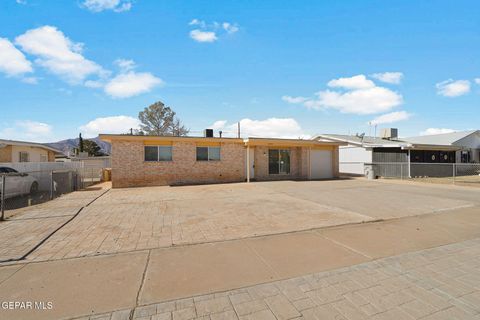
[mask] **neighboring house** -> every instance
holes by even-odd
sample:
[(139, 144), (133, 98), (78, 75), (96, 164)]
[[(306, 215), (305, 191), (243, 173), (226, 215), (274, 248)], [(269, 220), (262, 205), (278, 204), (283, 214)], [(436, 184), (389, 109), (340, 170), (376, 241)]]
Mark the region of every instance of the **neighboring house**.
[[(316, 141), (331, 141), (348, 143), (346, 146), (341, 146), (339, 152), (339, 162), (340, 172), (351, 174), (364, 175), (366, 166), (373, 164), (386, 164), (382, 166), (377, 165), (375, 175), (380, 176), (406, 176), (410, 177), (423, 176), (448, 176), (452, 174), (452, 166), (447, 164), (478, 161), (478, 155), (480, 148), (478, 137), (479, 131), (457, 132), (450, 134), (435, 135), (401, 139), (397, 137), (397, 129), (388, 129), (381, 134), (382, 137), (371, 137), (359, 135), (352, 136), (348, 135), (323, 134), (316, 137)], [(437, 166), (428, 166), (427, 163), (444, 164)], [(463, 156), (467, 153), (469, 157)], [(404, 165), (393, 165), (402, 163)]]
[(469, 131), (463, 131), (441, 134), (420, 136), (401, 139), (414, 145), (418, 144), (447, 145), (461, 148), (456, 153), (456, 163), (480, 163), (480, 130), (471, 130)]
[(55, 162), (55, 155), (63, 153), (58, 150), (43, 144), (30, 142), (9, 140), (0, 139), (0, 163), (34, 162)]
[(338, 177), (338, 147), (344, 143), (336, 142), (320, 142), (316, 140), (251, 138), (246, 139), (234, 138), (199, 137), (146, 136), (134, 135), (115, 135), (101, 134), (100, 138), (104, 141), (110, 142), (112, 146), (111, 158), (112, 164), (112, 177), (113, 187), (127, 187), (136, 186), (192, 184), (248, 181), (253, 180), (273, 180), (290, 179), (294, 180), (313, 179), (325, 179)]

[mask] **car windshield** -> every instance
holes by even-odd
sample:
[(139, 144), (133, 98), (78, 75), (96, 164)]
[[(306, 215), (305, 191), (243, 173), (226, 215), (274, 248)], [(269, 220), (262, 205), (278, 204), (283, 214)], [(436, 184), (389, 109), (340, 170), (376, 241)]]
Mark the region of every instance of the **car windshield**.
[(15, 169), (7, 167), (0, 167), (0, 173), (16, 173), (19, 172), (15, 170)]

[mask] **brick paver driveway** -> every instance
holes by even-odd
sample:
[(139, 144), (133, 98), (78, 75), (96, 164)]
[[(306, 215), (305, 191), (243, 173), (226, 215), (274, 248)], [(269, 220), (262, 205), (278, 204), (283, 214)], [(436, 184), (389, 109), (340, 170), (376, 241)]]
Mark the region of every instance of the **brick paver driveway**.
[[(357, 180), (338, 180), (334, 181), (313, 181), (295, 182), (291, 181), (172, 187), (157, 187), (118, 189), (111, 190), (82, 211), (80, 215), (54, 235), (27, 259), (38, 261), (147, 249), (220, 241), (318, 228), (351, 223), (358, 223), (384, 219), (449, 211), (477, 206), (480, 202), (479, 189), (463, 189), (439, 186), (417, 186)], [(4, 256), (12, 253), (13, 245), (8, 251), (3, 247)], [(69, 201), (56, 202), (58, 208)], [(57, 225), (64, 221), (60, 217)], [(9, 232), (9, 238), (16, 238)]]
[(55, 230), (60, 227), (80, 211), (80, 209), (107, 191), (109, 187), (108, 183), (87, 189), (84, 191), (74, 192), (52, 201), (30, 207), (8, 211), (7, 212), (8, 221), (0, 222), (0, 261), (12, 259), (18, 259), (25, 255), (46, 237)]
[[(53, 310), (0, 310), (0, 318), (17, 319), (65, 319), (88, 315), (93, 319), (163, 319), (167, 320), (268, 319), (277, 320), (304, 319), (422, 319), (478, 319), (480, 279), (480, 190), (447, 186), (419, 186), (378, 181), (344, 180), (340, 181), (278, 182), (197, 186), (123, 189), (72, 194), (44, 206), (32, 207), (0, 227), (10, 228), (9, 238), (0, 243), (1, 251), (15, 258), (36, 245), (57, 218), (73, 219), (39, 246), (24, 260), (0, 264), (0, 301), (54, 301)], [(21, 221), (36, 221), (39, 232), (29, 224)], [(83, 208), (79, 215), (71, 215), (75, 208)]]

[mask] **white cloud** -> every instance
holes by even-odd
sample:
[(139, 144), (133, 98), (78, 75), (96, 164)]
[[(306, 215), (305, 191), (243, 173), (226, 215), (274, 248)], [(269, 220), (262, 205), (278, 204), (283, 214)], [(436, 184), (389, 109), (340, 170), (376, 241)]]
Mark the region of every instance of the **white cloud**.
[(49, 135), (52, 131), (52, 127), (49, 125), (45, 123), (27, 120), (23, 120), (25, 121), (17, 121), (16, 124), (26, 132), (29, 134), (42, 136)]
[(120, 68), (121, 71), (126, 72), (132, 70), (136, 68), (136, 65), (134, 61), (129, 59), (118, 59), (113, 62)]
[(118, 75), (112, 79), (108, 81), (103, 90), (109, 95), (114, 98), (126, 98), (134, 96), (151, 91), (155, 86), (162, 85), (163, 81), (152, 74), (148, 72), (138, 73), (132, 71), (127, 73), (122, 73)]
[(24, 54), (13, 45), (8, 39), (4, 38), (0, 38), (0, 71), (5, 73), (8, 76), (19, 76), (24, 74), (34, 72), (30, 61), (27, 60)]
[(333, 79), (326, 84), (330, 87), (334, 88), (357, 89), (366, 89), (375, 87), (375, 86), (374, 82), (366, 78), (365, 75), (358, 75), (352, 76), (353, 77)]
[(437, 92), (437, 94), (447, 97), (455, 97), (460, 96), (466, 94), (470, 92), (470, 81), (466, 80), (457, 80), (455, 81), (451, 79), (444, 81), (436, 84)]
[[(283, 138), (297, 138), (301, 137), (306, 139), (310, 138), (310, 135), (306, 134), (296, 120), (292, 118), (269, 118), (265, 120), (254, 120), (246, 118), (241, 120), (240, 119), (241, 135), (243, 137), (260, 137)], [(224, 119), (216, 122), (210, 127), (216, 130), (222, 130), (225, 137), (237, 137), (237, 123), (228, 124)]]
[(223, 29), (228, 33), (231, 34), (235, 33), (239, 31), (239, 27), (237, 25), (229, 23), (230, 22), (226, 22), (222, 23), (222, 25)]
[(296, 97), (288, 96), (282, 96), (282, 100), (288, 103), (296, 104), (305, 102), (305, 101), (309, 99), (301, 96)]
[(85, 58), (82, 54), (83, 44), (73, 42), (54, 26), (44, 26), (38, 28), (29, 30), (25, 33), (17, 37), (15, 42), (21, 47), (23, 51), (38, 57), (35, 62), (55, 74), (63, 78), (67, 81), (73, 84), (77, 84), (92, 75), (105, 76), (106, 71), (100, 66), (94, 62)]
[(83, 7), (95, 13), (100, 12), (106, 10), (111, 10), (115, 12), (122, 12), (129, 11), (132, 6), (132, 0), (85, 0), (82, 4)]
[(239, 31), (239, 27), (236, 23), (224, 22), (220, 23), (218, 22), (208, 23), (202, 20), (195, 18), (189, 22), (189, 26), (195, 27), (195, 29), (190, 31), (189, 36), (194, 40), (198, 42), (202, 42), (209, 43), (217, 41), (221, 35), (229, 34), (233, 34)]
[(17, 5), (18, 4), (25, 5), (27, 4), (27, 1), (25, 0), (16, 0)]
[(205, 21), (197, 19), (193, 19), (189, 24), (189, 25), (194, 26), (200, 26), (202, 28), (206, 28), (207, 26), (205, 22)]
[(6, 125), (4, 129), (0, 130), (0, 137), (2, 138), (16, 140), (23, 140), (35, 142), (44, 142), (52, 137), (52, 126), (48, 124), (40, 122), (28, 120), (18, 120), (13, 123), (13, 125)]
[(374, 125), (378, 125), (383, 124), (392, 123), (409, 119), (411, 116), (411, 114), (406, 112), (407, 111), (400, 111), (396, 112), (393, 112), (379, 116), (370, 121), (370, 124)]
[(370, 75), (374, 78), (378, 80), (386, 83), (395, 84), (400, 84), (404, 76), (402, 72), (387, 72), (383, 73), (377, 73)]
[[(38, 28), (29, 30), (15, 39), (15, 43), (25, 52), (37, 57), (35, 63), (45, 68), (50, 72), (60, 77), (72, 85), (82, 84), (89, 88), (103, 88), (108, 95), (115, 98), (126, 98), (150, 91), (154, 87), (164, 83), (161, 79), (148, 72), (135, 72), (136, 65), (134, 61), (129, 59), (118, 59), (113, 62), (120, 70), (113, 78), (110, 72), (94, 62), (85, 58), (82, 54), (83, 44), (73, 42), (54, 26), (43, 26)], [(5, 72), (8, 76), (21, 75), (33, 72), (32, 65), (26, 58), (8, 39), (0, 38), (0, 72)], [(38, 83), (38, 78), (31, 76), (20, 79), (25, 83), (34, 84)]]
[(403, 100), (402, 96), (395, 92), (383, 87), (375, 87), (371, 88), (354, 90), (345, 92), (337, 92), (328, 90), (317, 92), (318, 99), (314, 100), (309, 100), (305, 102), (305, 106), (315, 109), (332, 108), (338, 110), (343, 113), (364, 114), (372, 114), (389, 111), (393, 108), (402, 104)]
[(137, 118), (135, 118), (128, 116), (121, 115), (119, 116), (101, 117), (93, 120), (84, 125), (80, 126), (79, 129), (86, 137), (95, 137), (99, 135), (97, 134), (104, 133), (114, 134), (127, 133), (131, 129), (138, 129), (140, 122)]
[(198, 29), (197, 29), (190, 31), (190, 37), (194, 40), (198, 42), (213, 42), (217, 40), (218, 39), (216, 33), (212, 31), (202, 31)]
[(480, 78), (475, 78), (474, 80), (476, 84), (480, 85)]
[(424, 131), (420, 132), (420, 135), (432, 135), (450, 133), (454, 132), (457, 130), (445, 128), (429, 128)]
[(220, 130), (224, 128), (227, 123), (227, 120), (219, 120), (215, 122), (210, 126), (211, 129), (216, 130)]
[(376, 86), (374, 82), (368, 79), (363, 75), (358, 75), (348, 78), (340, 78), (329, 81), (327, 85), (334, 88), (340, 88), (339, 91), (326, 90), (320, 91), (315, 94), (317, 98), (307, 98), (305, 101), (303, 97), (296, 97), (284, 96), (283, 100), (292, 103), (303, 103), (306, 107), (319, 110), (328, 108), (335, 109), (343, 113), (364, 114), (371, 114), (387, 112), (403, 103), (403, 97), (398, 93), (387, 88)]

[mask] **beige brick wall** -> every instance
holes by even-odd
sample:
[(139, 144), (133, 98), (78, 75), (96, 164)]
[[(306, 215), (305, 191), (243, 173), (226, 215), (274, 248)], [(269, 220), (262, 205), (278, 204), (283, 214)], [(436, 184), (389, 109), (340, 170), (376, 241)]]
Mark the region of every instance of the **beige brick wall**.
[(243, 144), (225, 142), (221, 144), (221, 161), (196, 161), (196, 143), (192, 142), (173, 142), (172, 161), (162, 162), (144, 162), (144, 145), (143, 141), (123, 141), (115, 140), (112, 144), (112, 175), (113, 187), (145, 186), (206, 183), (233, 182), (245, 181), (245, 149)]
[(0, 148), (0, 163), (3, 162), (12, 162), (12, 146), (10, 145), (4, 148)]
[[(246, 157), (246, 149), (243, 144), (226, 142), (221, 142), (221, 161), (196, 161), (196, 142), (173, 142), (172, 161), (162, 162), (144, 162), (144, 144), (143, 140), (131, 141), (113, 140), (112, 145), (112, 175), (113, 187), (121, 187), (190, 184), (207, 183), (236, 182), (245, 181), (246, 177), (245, 167)], [(278, 148), (290, 150), (290, 175), (268, 175), (268, 149), (277, 147), (255, 146), (255, 153), (255, 180), (282, 180), (289, 179), (300, 180), (309, 179), (309, 148), (302, 147)], [(334, 176), (338, 177), (338, 147), (324, 147), (333, 151), (333, 168)]]

